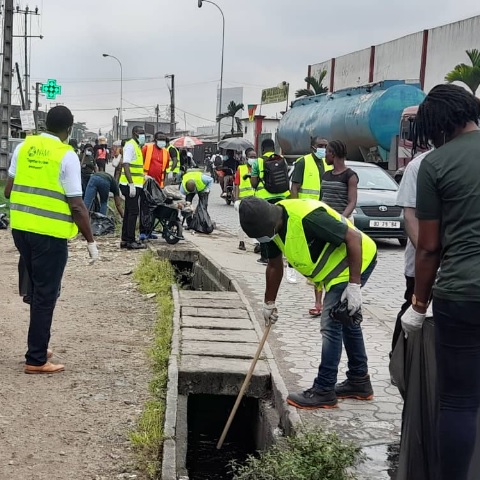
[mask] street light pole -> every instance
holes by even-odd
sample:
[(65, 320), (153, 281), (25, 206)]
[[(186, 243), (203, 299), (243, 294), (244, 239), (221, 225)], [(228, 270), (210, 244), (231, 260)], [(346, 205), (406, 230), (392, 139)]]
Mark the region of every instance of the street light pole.
[(112, 55), (103, 53), (103, 57), (109, 57), (115, 59), (118, 63), (120, 67), (120, 104), (119, 119), (118, 119), (120, 127), (117, 140), (121, 140), (122, 135), (123, 131), (123, 76), (123, 69), (121, 61), (116, 57)]
[[(222, 114), (221, 113), (222, 104), (223, 86), (223, 81), (224, 59), (224, 51), (225, 29), (225, 19), (224, 14), (221, 8), (217, 4), (212, 1), (208, 0), (198, 0), (198, 7), (201, 8), (203, 3), (209, 3), (215, 6), (220, 12), (222, 16), (222, 45), (221, 62), (221, 66), (220, 87), (219, 100), (218, 115)], [(222, 140), (221, 139), (221, 121), (222, 120), (218, 119), (218, 141)]]

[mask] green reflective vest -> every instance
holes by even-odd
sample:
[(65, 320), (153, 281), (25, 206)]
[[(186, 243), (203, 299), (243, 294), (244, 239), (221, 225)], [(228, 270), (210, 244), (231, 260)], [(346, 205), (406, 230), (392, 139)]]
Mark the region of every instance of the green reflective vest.
[(239, 199), (254, 195), (254, 190), (251, 184), (250, 178), (243, 179), (244, 176), (250, 173), (249, 165), (244, 164), (243, 165), (239, 165), (238, 169), (240, 178), (239, 187)]
[(61, 163), (64, 156), (72, 147), (57, 140), (43, 136), (31, 136), (26, 138), (18, 153), (16, 172), (11, 195), (10, 213), (11, 227), (15, 229), (53, 237), (66, 239), (74, 237), (78, 232), (78, 226), (74, 223), (64, 190), (60, 182)]
[[(132, 180), (134, 185), (139, 187), (143, 187), (144, 180), (143, 163), (143, 156), (141, 148), (135, 140), (132, 139), (125, 143), (127, 144), (132, 144), (136, 154), (135, 160), (128, 164), (130, 168), (130, 172)], [(129, 184), (123, 168), (122, 170), (122, 174), (120, 177), (119, 183), (125, 185)]]
[(186, 185), (188, 181), (193, 180), (195, 181), (196, 188), (196, 192), (199, 193), (205, 190), (206, 186), (207, 186), (202, 180), (202, 172), (200, 171), (190, 171), (186, 173), (185, 173), (182, 178), (182, 184), (183, 188), (187, 193), (188, 191)]
[(276, 193), (276, 194), (268, 192), (265, 188), (263, 183), (264, 173), (264, 157), (268, 158), (276, 154), (273, 152), (266, 152), (263, 156), (258, 158), (259, 178), (259, 184), (255, 190), (254, 195), (260, 198), (267, 200), (274, 198), (287, 198), (291, 192), (287, 191), (282, 193)]
[[(298, 195), (298, 199), (308, 199), (319, 200), (321, 193), (321, 175), (314, 157), (312, 153), (298, 159), (297, 162), (303, 157), (305, 162), (304, 175)], [(325, 172), (333, 169), (333, 165), (327, 165), (325, 158), (322, 159), (323, 167), (323, 171)]]
[(166, 148), (169, 152), (169, 154), (171, 149), (173, 149), (176, 153), (176, 161), (177, 161), (175, 169), (172, 170), (173, 164), (173, 157), (170, 155), (170, 161), (167, 169), (166, 170), (167, 173), (172, 173), (172, 172), (176, 174), (180, 172), (180, 155), (179, 151), (175, 146), (171, 145)]
[(349, 271), (346, 244), (343, 242), (339, 247), (327, 242), (317, 261), (312, 261), (302, 222), (304, 217), (316, 209), (322, 208), (331, 216), (344, 223), (350, 228), (357, 230), (361, 234), (362, 242), (362, 273), (368, 268), (376, 254), (376, 245), (371, 238), (356, 229), (352, 223), (323, 202), (311, 200), (290, 199), (281, 201), (276, 204), (284, 207), (288, 215), (285, 243), (284, 244), (278, 235), (274, 238), (274, 242), (284, 254), (290, 264), (298, 271), (318, 286), (323, 286), (328, 292), (332, 286), (349, 281)]

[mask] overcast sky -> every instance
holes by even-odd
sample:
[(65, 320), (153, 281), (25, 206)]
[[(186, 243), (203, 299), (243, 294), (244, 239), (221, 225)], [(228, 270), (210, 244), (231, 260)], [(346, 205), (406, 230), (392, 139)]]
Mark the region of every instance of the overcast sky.
[[(146, 0), (135, 2), (120, 0), (38, 0), (38, 4), (20, 0), (19, 6), (39, 7), (42, 16), (32, 18), (32, 35), (43, 34), (44, 40), (31, 39), (31, 82), (44, 82), (49, 78), (56, 78), (63, 89), (58, 101), (72, 109), (76, 121), (85, 121), (90, 129), (105, 132), (111, 129), (111, 120), (119, 105), (120, 93), (120, 70), (116, 60), (101, 57), (103, 52), (117, 56), (123, 64), (124, 119), (152, 115), (157, 102), (165, 115), (170, 98), (164, 74), (174, 73), (176, 77), (177, 119), (183, 129), (185, 111), (188, 128), (211, 124), (215, 121), (216, 91), (220, 75), (221, 31), (221, 14), (212, 4), (205, 4), (199, 9), (196, 0)], [(292, 91), (303, 87), (308, 65), (419, 31), (480, 14), (480, 2), (476, 0), (340, 0), (333, 2), (310, 0), (215, 0), (224, 12), (226, 21), (224, 87), (245, 86), (244, 103), (259, 103), (262, 88), (272, 87), (285, 80), (290, 83)], [(23, 42), (16, 39), (14, 47), (14, 62), (18, 60), (23, 73)], [(15, 34), (22, 34), (23, 17), (15, 15)], [(284, 104), (275, 104), (262, 112), (273, 115), (284, 108)], [(42, 98), (43, 109), (51, 104)]]

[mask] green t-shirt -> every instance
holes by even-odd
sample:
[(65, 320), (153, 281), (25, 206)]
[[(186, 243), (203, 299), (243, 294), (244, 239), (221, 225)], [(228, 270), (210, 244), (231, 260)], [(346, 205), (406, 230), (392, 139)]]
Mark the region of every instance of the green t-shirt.
[[(338, 246), (344, 243), (348, 228), (347, 225), (337, 220), (329, 214), (328, 214), (321, 206), (304, 217), (302, 223), (309, 248), (311, 258), (312, 262), (316, 262), (324, 248), (326, 243), (330, 243), (336, 246)], [(275, 258), (282, 254), (277, 245), (272, 241), (267, 244), (268, 251), (267, 258)], [(288, 220), (288, 214), (284, 208), (283, 224), (284, 228), (279, 233), (282, 242), (285, 242), (286, 231), (286, 227)]]
[(480, 302), (480, 130), (461, 135), (428, 155), (422, 162), (419, 171), (417, 183), (417, 193), (416, 216), (421, 220), (439, 220), (441, 227), (441, 265), (434, 288), (434, 295), (445, 300)]

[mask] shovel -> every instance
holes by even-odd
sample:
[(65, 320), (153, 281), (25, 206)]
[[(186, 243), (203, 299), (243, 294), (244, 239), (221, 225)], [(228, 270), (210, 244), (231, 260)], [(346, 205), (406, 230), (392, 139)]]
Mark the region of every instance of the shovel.
[(272, 325), (270, 322), (266, 327), (262, 338), (258, 346), (257, 350), (238, 395), (235, 403), (228, 419), (226, 423), (221, 436), (217, 444), (217, 449), (221, 449), (227, 434), (230, 428), (239, 406), (252, 377), (255, 368), (266, 341)]

